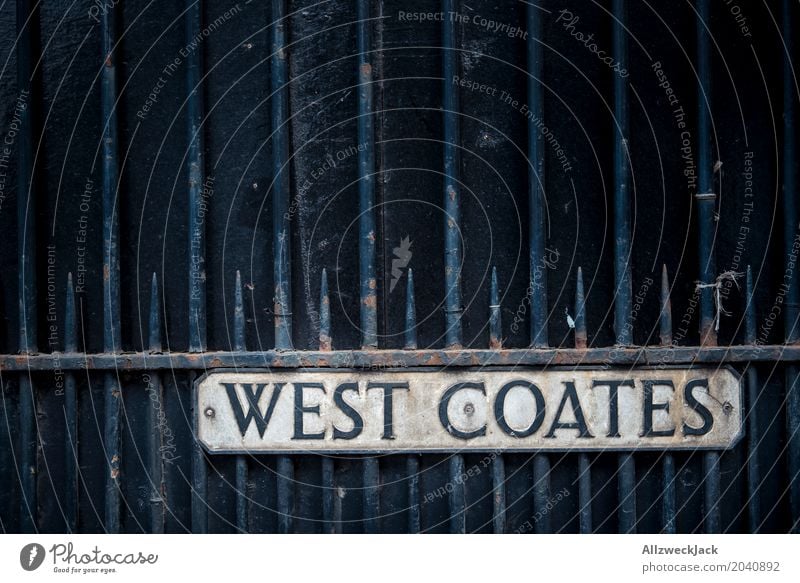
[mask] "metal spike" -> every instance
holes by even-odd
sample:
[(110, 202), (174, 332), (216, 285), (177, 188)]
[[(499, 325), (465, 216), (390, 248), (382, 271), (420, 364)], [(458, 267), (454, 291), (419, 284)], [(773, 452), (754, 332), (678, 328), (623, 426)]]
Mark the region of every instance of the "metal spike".
[(754, 289), (751, 268), (748, 264), (746, 272), (746, 296), (745, 319), (745, 344), (752, 345), (756, 344), (756, 316), (754, 298)]
[(493, 266), (491, 282), (489, 314), (490, 341), (489, 345), (491, 349), (502, 350), (502, 332), (501, 311), (497, 275), (496, 269)]
[(240, 271), (238, 269), (236, 272), (234, 296), (234, 320), (233, 324), (234, 334), (234, 351), (246, 351), (246, 330), (242, 284)]
[(161, 323), (160, 296), (156, 272), (152, 274), (151, 283), (150, 312), (149, 315), (149, 337), (148, 348), (150, 352), (162, 352), (161, 331)]
[(662, 267), (661, 296), (660, 329), (660, 342), (661, 346), (672, 346), (672, 316), (670, 292), (670, 288), (667, 269), (665, 263)]
[(330, 304), (328, 286), (328, 278), (326, 269), (323, 268), (322, 272), (320, 296), (320, 320), (319, 343), (319, 349), (322, 351), (332, 351), (331, 325)]
[(582, 349), (587, 349), (588, 338), (585, 317), (585, 298), (583, 277), (581, 267), (578, 267), (577, 274), (575, 300), (575, 317), (574, 321), (575, 339), (575, 348)]
[(407, 275), (406, 309), (405, 328), (405, 349), (414, 350), (418, 348), (415, 301), (413, 275), (413, 270), (409, 268)]

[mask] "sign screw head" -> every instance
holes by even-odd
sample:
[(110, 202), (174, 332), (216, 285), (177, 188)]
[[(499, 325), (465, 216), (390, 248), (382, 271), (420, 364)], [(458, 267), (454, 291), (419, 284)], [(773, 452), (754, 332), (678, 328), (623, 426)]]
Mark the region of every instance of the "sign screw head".
[(215, 414), (215, 410), (211, 407), (207, 407), (204, 411), (205, 416), (208, 418), (214, 418)]
[(471, 403), (466, 403), (464, 407), (464, 413), (468, 416), (472, 416), (475, 410), (475, 406), (470, 402)]
[(728, 415), (733, 411), (733, 407), (732, 405), (729, 401), (725, 401), (722, 408), (724, 413)]

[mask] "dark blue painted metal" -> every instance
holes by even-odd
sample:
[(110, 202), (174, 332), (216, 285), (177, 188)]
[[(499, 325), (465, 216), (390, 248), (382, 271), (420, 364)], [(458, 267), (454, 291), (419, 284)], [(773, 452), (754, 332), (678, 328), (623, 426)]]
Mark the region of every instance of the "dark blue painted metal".
[[(504, 533), (506, 526), (506, 494), (505, 463), (502, 453), (496, 452), (492, 460), (492, 474), (493, 532), (498, 533)], [(499, 288), (496, 268), (493, 267), (491, 280), (489, 313), (490, 349), (502, 350), (503, 339)]]
[[(710, 46), (710, 0), (698, 0), (697, 5), (698, 16), (697, 25), (697, 63), (696, 68), (699, 82), (698, 87), (697, 155), (698, 165), (698, 187), (695, 195), (698, 209), (699, 238), (700, 284), (712, 284), (716, 277), (716, 270), (713, 249), (714, 233), (714, 217), (717, 197), (714, 190), (711, 134), (712, 80)], [(710, 287), (700, 288), (700, 329), (702, 344), (716, 345), (715, 311), (713, 291)]]
[[(161, 376), (157, 371), (148, 375), (149, 379), (147, 389), (148, 395), (147, 424), (150, 429), (147, 454), (148, 462), (149, 481), (151, 490), (149, 499), (150, 521), (151, 532), (159, 534), (164, 532), (165, 520), (165, 503), (166, 489), (164, 478), (163, 445), (164, 441), (163, 430), (165, 416), (164, 403), (163, 384)], [(158, 284), (157, 275), (153, 273), (151, 284), (148, 339), (148, 350), (153, 353), (158, 353), (162, 352), (160, 291)]]
[(489, 318), (489, 337), (490, 335), (489, 346), (492, 349), (501, 350), (503, 345), (501, 310), (498, 285), (496, 268), (493, 267), (492, 272), (490, 295)]
[[(206, 346), (205, 269), (205, 229), (201, 211), (205, 174), (203, 159), (204, 147), (202, 122), (203, 110), (203, 99), (201, 79), (203, 63), (201, 50), (193, 50), (187, 58), (186, 76), (187, 104), (188, 175), (189, 213), (189, 352), (202, 352)], [(206, 533), (208, 528), (207, 477), (207, 462), (201, 445), (195, 439), (192, 456), (192, 531), (198, 533)], [(202, 33), (202, 2), (198, 0), (187, 0), (185, 24), (185, 33), (187, 45)], [(197, 394), (194, 385), (195, 375), (190, 375), (194, 406), (197, 407)], [(196, 421), (200, 412), (194, 411), (194, 431), (197, 432)]]
[[(761, 439), (761, 429), (759, 425), (758, 402), (760, 393), (757, 369), (752, 363), (746, 368), (745, 383), (747, 394), (747, 407), (745, 411), (747, 422), (747, 450), (748, 456), (746, 461), (747, 469), (748, 501), (748, 521), (750, 532), (756, 533), (760, 530), (762, 522), (760, 487), (762, 477), (761, 473), (759, 448)], [(754, 287), (751, 269), (748, 264), (746, 274), (745, 338), (746, 343), (751, 344), (756, 342), (756, 318), (754, 298)]]
[[(285, 0), (272, 0), (271, 86), (272, 90), (271, 119), (273, 133), (272, 154), (273, 189), (273, 245), (275, 296), (274, 306), (275, 348), (279, 351), (292, 349), (291, 234), (289, 207), (290, 189), (289, 162), (289, 112), (287, 78), (286, 17)], [(286, 533), (292, 531), (294, 506), (294, 468), (292, 459), (287, 456), (277, 456), (277, 483), (279, 532)]]
[[(792, 258), (796, 238), (800, 229), (798, 218), (797, 193), (796, 113), (797, 99), (796, 71), (793, 63), (796, 41), (794, 37), (796, 9), (789, 0), (783, 0), (783, 40), (785, 47), (783, 66), (783, 189), (784, 251), (787, 275), (784, 314), (785, 336), (786, 343), (800, 343), (800, 288), (796, 269), (788, 267), (789, 263), (795, 264)], [(786, 417), (788, 470), (790, 483), (789, 498), (794, 532), (800, 532), (800, 388), (800, 369), (792, 364), (786, 370), (786, 393), (787, 413)]]
[[(615, 223), (614, 227), (615, 237), (614, 255), (615, 259), (615, 324), (616, 344), (626, 346), (633, 344), (631, 315), (632, 311), (631, 253), (631, 210), (629, 137), (628, 84), (623, 75), (616, 73), (614, 77), (614, 104), (616, 124), (614, 158), (614, 180), (615, 188), (614, 209)], [(621, 454), (618, 461), (619, 531), (623, 533), (635, 533), (637, 520), (635, 487), (636, 483), (634, 457), (629, 454)], [(615, 20), (613, 32), (614, 58), (621, 68), (628, 70), (628, 32), (625, 28), (627, 20), (626, 0), (614, 0), (613, 9)]]
[(448, 482), (450, 494), (448, 499), (450, 515), (450, 532), (456, 534), (462, 534), (466, 532), (466, 506), (465, 483), (464, 479), (465, 473), (465, 467), (463, 455), (459, 454), (453, 454), (449, 457), (448, 464)]
[[(579, 528), (581, 533), (591, 533), (593, 528), (592, 522), (591, 465), (591, 461), (588, 453), (578, 453)], [(587, 348), (587, 335), (585, 314), (586, 306), (582, 269), (578, 266), (576, 281), (575, 304), (575, 317), (574, 321), (575, 331), (575, 347), (582, 350)], [(549, 498), (549, 487), (548, 489), (548, 500)]]
[[(662, 532), (672, 534), (676, 532), (677, 499), (676, 494), (676, 480), (674, 456), (667, 450), (662, 456), (662, 492), (661, 496), (662, 508)], [(670, 288), (666, 265), (662, 265), (661, 292), (660, 331), (660, 342), (662, 346), (671, 346), (673, 341), (672, 328), (672, 318)]]
[[(18, 239), (19, 352), (24, 354), (37, 351), (36, 279), (35, 266), (36, 247), (35, 202), (35, 183), (32, 118), (31, 107), (25, 107), (21, 113), (20, 120), (18, 159), (18, 201), (17, 205)], [(36, 482), (38, 474), (37, 461), (37, 428), (35, 386), (29, 374), (22, 374), (19, 383), (19, 398), (20, 450), (18, 468), (21, 489), (20, 510), (20, 530), (28, 534), (37, 530), (36, 510), (38, 505)], [(33, 49), (32, 35), (37, 22), (32, 16), (33, 10), (29, 0), (17, 0), (17, 79), (19, 94), (27, 98), (32, 105)]]
[(362, 477), (364, 482), (362, 484), (363, 500), (364, 532), (368, 534), (377, 534), (380, 530), (380, 482), (381, 484), (379, 458), (372, 456), (368, 456), (363, 459)]
[(275, 345), (277, 350), (290, 350), (292, 345), (291, 270), (291, 238), (289, 204), (290, 194), (289, 153), (289, 114), (287, 76), (287, 65), (285, 0), (272, 0), (271, 86), (272, 90), (271, 105), (272, 129), (273, 133), (272, 148), (273, 195), (273, 246), (275, 293), (274, 308), (275, 336)]
[[(103, 59), (101, 93), (103, 133), (102, 148), (103, 266), (104, 348), (107, 353), (119, 353), (121, 344), (120, 317), (118, 207), (119, 168), (116, 102), (117, 98), (115, 50), (117, 40), (115, 21), (116, 6), (105, 11), (102, 18), (102, 55)], [(105, 397), (105, 413), (104, 444), (107, 467), (105, 499), (105, 530), (110, 533), (118, 533), (120, 528), (121, 466), (120, 459), (120, 413), (122, 397), (119, 378), (115, 372), (109, 372), (104, 375)]]
[[(415, 454), (406, 457), (406, 470), (408, 477), (408, 533), (420, 533), (420, 518), (419, 485), (419, 458)], [(404, 346), (406, 350), (416, 350), (418, 345), (415, 299), (414, 290), (413, 270), (409, 268), (407, 274), (405, 321), (405, 342)]]
[[(459, 76), (459, 54), (457, 50), (457, 27), (453, 18), (444, 18), (442, 26), (443, 40), (443, 89), (444, 189), (445, 285), (446, 343), (447, 347), (460, 347), (462, 343), (462, 313), (461, 280), (462, 256), (460, 222), (460, 163), (459, 98), (458, 85), (452, 81), (455, 76)], [(456, 14), (457, 6), (456, 0), (443, 0), (443, 14)]]
[(370, 4), (369, 0), (357, 0), (357, 9), (358, 91), (358, 132), (359, 202), (360, 206), (359, 223), (360, 316), (362, 340), (362, 348), (367, 349), (378, 347), (377, 326), (376, 234), (374, 116), (372, 70)]
[(320, 297), (320, 319), (319, 342), (319, 347), (320, 351), (331, 351), (333, 348), (332, 344), (331, 327), (330, 301), (328, 287), (328, 278), (326, 269), (322, 269)]
[[(715, 225), (716, 194), (714, 190), (711, 133), (711, 110), (712, 104), (711, 83), (710, 26), (710, 0), (698, 0), (697, 43), (698, 104), (698, 191), (695, 196), (698, 203), (700, 283), (707, 286), (716, 280), (716, 269), (713, 249)], [(720, 482), (719, 453), (715, 452), (703, 453), (705, 530), (709, 533), (719, 532), (721, 527), (719, 502), (721, 489)], [(701, 343), (705, 345), (717, 345), (716, 310), (711, 287), (702, 287), (700, 291), (700, 327)]]
[(407, 284), (404, 337), (405, 335), (405, 342), (404, 347), (408, 350), (417, 350), (417, 332), (416, 311), (414, 291), (413, 271), (410, 267), (407, 274)]
[[(236, 460), (236, 520), (237, 530), (241, 533), (249, 532), (248, 517), (248, 458), (244, 455), (237, 455)], [(234, 348), (238, 351), (246, 351), (246, 336), (244, 306), (241, 273), (237, 270), (235, 279), (233, 324), (234, 332)]]
[(528, 125), (528, 159), (531, 166), (528, 179), (529, 221), (529, 261), (530, 271), (529, 288), (531, 311), (530, 339), (532, 347), (546, 347), (548, 343), (547, 269), (541, 267), (544, 259), (547, 237), (547, 223), (545, 183), (545, 171), (546, 149), (544, 135), (534, 123), (535, 120), (544, 120), (544, 104), (542, 84), (543, 70), (541, 8), (530, 2), (526, 8), (526, 18), (528, 31), (527, 46), (527, 60), (528, 74), (527, 85), (529, 110), (534, 118)]
[[(357, 10), (358, 90), (359, 103), (358, 130), (359, 154), (359, 201), (360, 207), (359, 226), (360, 306), (361, 345), (365, 349), (378, 349), (377, 326), (376, 232), (375, 215), (375, 159), (372, 70), (371, 59), (371, 26), (369, 0), (357, 0)], [(363, 459), (363, 500), (365, 533), (376, 533), (379, 528), (379, 494), (380, 472), (378, 459), (369, 455)]]
[[(335, 463), (333, 457), (323, 456), (321, 460), (321, 483), (323, 526), (323, 533), (334, 533), (340, 531), (340, 521), (337, 516), (335, 473)], [(320, 318), (319, 347), (320, 351), (332, 351), (332, 341), (330, 324), (330, 300), (329, 296), (327, 271), (323, 267), (320, 290)]]
[(408, 476), (408, 484), (407, 488), (408, 498), (408, 532), (414, 534), (419, 533), (421, 524), (420, 519), (419, 484), (419, 457), (415, 455), (409, 455), (406, 459), (406, 472)]
[[(78, 406), (75, 373), (67, 372), (64, 379), (64, 408), (66, 437), (65, 442), (65, 471), (64, 510), (67, 532), (78, 532), (78, 489), (80, 469), (79, 465), (78, 442)], [(75, 298), (72, 274), (68, 273), (67, 281), (65, 312), (64, 349), (68, 352), (77, 352), (77, 324)]]

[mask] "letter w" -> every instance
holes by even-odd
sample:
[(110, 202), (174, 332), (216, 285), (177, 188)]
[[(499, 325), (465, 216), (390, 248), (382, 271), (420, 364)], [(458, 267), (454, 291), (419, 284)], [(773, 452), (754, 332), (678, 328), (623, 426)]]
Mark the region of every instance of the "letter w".
[(274, 387), (266, 413), (261, 414), (258, 403), (267, 384), (257, 384), (254, 391), (252, 384), (240, 384), (244, 392), (248, 405), (248, 411), (245, 415), (235, 388), (236, 384), (228, 383), (221, 383), (225, 388), (235, 417), (243, 438), (251, 422), (255, 421), (260, 437), (263, 437), (274, 410), (282, 389), (285, 383), (275, 383)]

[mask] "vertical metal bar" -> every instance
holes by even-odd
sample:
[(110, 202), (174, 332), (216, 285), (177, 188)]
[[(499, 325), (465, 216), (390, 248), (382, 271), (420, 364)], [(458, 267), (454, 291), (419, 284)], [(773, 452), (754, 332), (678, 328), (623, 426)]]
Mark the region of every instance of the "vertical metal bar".
[(506, 476), (504, 459), (501, 453), (496, 452), (493, 458), (492, 463), (493, 495), (493, 532), (497, 534), (503, 534), (506, 530)]
[(363, 498), (364, 532), (367, 534), (378, 534), (380, 525), (379, 517), (380, 513), (380, 470), (377, 456), (364, 457), (362, 471), (363, 485)]
[[(271, 108), (273, 134), (272, 161), (274, 182), (273, 205), (273, 242), (275, 297), (274, 306), (275, 328), (275, 350), (290, 350), (292, 346), (291, 235), (289, 204), (290, 193), (289, 156), (289, 112), (287, 78), (287, 54), (285, 32), (285, 0), (272, 0), (272, 15), (273, 21), (271, 54), (271, 86), (273, 94)], [(277, 457), (278, 528), (280, 533), (292, 532), (293, 527), (294, 497), (294, 466), (291, 457), (283, 455)]]
[[(201, 208), (205, 178), (203, 156), (204, 151), (202, 122), (203, 108), (203, 96), (200, 81), (203, 69), (202, 50), (193, 50), (187, 58), (187, 126), (188, 152), (189, 234), (189, 352), (203, 352), (206, 346), (205, 231)], [(194, 411), (193, 418), (195, 440), (192, 447), (192, 532), (205, 533), (207, 529), (207, 468), (205, 454), (197, 439), (197, 418), (200, 412)], [(187, 43), (192, 42), (201, 34), (202, 10), (202, 0), (187, 0), (185, 31)], [(198, 406), (197, 394), (194, 385), (195, 374), (190, 372), (189, 381), (192, 385), (193, 403)]]
[[(754, 364), (750, 363), (746, 371), (745, 381), (747, 390), (747, 437), (748, 445), (747, 470), (748, 492), (748, 522), (751, 533), (757, 533), (760, 528), (762, 519), (760, 490), (761, 474), (759, 457), (760, 429), (757, 406), (759, 395), (758, 374)], [(756, 319), (753, 282), (751, 269), (748, 264), (746, 275), (745, 337), (745, 345), (756, 345)]]
[(529, 35), (527, 41), (527, 56), (528, 78), (527, 83), (528, 107), (532, 117), (528, 127), (528, 157), (532, 168), (529, 173), (528, 184), (529, 210), (529, 251), (530, 277), (528, 293), (530, 295), (531, 317), (530, 337), (532, 348), (548, 347), (547, 312), (547, 271), (543, 266), (547, 236), (545, 193), (545, 147), (544, 136), (535, 123), (544, 119), (544, 103), (542, 85), (543, 65), (540, 8), (529, 2), (527, 6), (527, 24)]
[[(529, 35), (527, 41), (527, 91), (528, 107), (533, 119), (528, 126), (528, 158), (532, 167), (529, 172), (528, 183), (529, 227), (529, 284), (527, 292), (531, 305), (530, 345), (535, 348), (543, 348), (549, 346), (548, 334), (547, 269), (543, 267), (547, 237), (545, 186), (546, 171), (545, 165), (546, 155), (544, 136), (533, 121), (544, 119), (542, 33), (541, 28), (540, 8), (529, 2), (526, 9), (526, 18)], [(534, 507), (537, 512), (545, 508), (550, 496), (550, 460), (547, 454), (537, 452), (533, 457), (533, 476), (534, 484), (533, 495)], [(536, 533), (550, 531), (549, 513), (542, 513), (543, 518), (534, 525)]]
[(289, 159), (289, 148), (287, 68), (287, 52), (285, 46), (285, 0), (272, 0), (272, 10), (273, 24), (272, 32), (271, 87), (273, 95), (271, 105), (272, 127), (273, 131), (272, 160), (274, 184), (273, 203), (273, 243), (275, 294), (274, 314), (275, 318), (275, 345), (277, 350), (288, 350), (292, 348), (291, 277), (291, 239), (289, 205), (290, 190)]
[[(794, 26), (795, 10), (789, 0), (783, 0), (783, 39), (786, 44), (783, 66), (784, 131), (783, 136), (783, 189), (784, 245), (785, 263), (790, 263), (795, 239), (798, 234), (797, 181), (796, 136), (796, 104), (797, 98), (793, 59), (795, 52)], [(793, 532), (800, 532), (800, 393), (798, 386), (800, 371), (796, 365), (789, 365), (786, 370), (786, 404), (787, 458), (790, 483), (789, 498)], [(796, 269), (787, 269), (788, 279), (785, 300), (785, 343), (797, 343), (800, 339), (798, 320), (800, 313), (800, 293)]]
[(320, 318), (319, 347), (320, 351), (332, 351), (331, 325), (330, 304), (328, 286), (328, 278), (326, 269), (323, 268), (320, 295)]
[[(715, 223), (714, 218), (717, 196), (714, 190), (710, 114), (712, 103), (711, 82), (710, 30), (710, 0), (698, 0), (697, 45), (697, 70), (699, 78), (698, 95), (698, 190), (695, 196), (698, 203), (700, 283), (707, 286), (714, 282), (716, 269), (713, 248)], [(721, 520), (719, 507), (720, 483), (719, 452), (708, 452), (703, 454), (704, 480), (704, 521), (706, 533), (719, 533)], [(701, 345), (714, 346), (717, 342), (715, 307), (711, 287), (702, 287), (700, 301), (700, 325)]]
[[(165, 420), (163, 386), (161, 375), (154, 371), (149, 377), (147, 390), (149, 394), (148, 420), (147, 424), (149, 428), (148, 457), (150, 480), (152, 487), (150, 498), (150, 524), (152, 533), (160, 534), (164, 533), (165, 513), (165, 489), (163, 459), (163, 427)], [(149, 353), (158, 353), (162, 352), (161, 331), (161, 313), (157, 275), (153, 273), (151, 284), (148, 349)]]
[[(336, 518), (336, 503), (335, 466), (333, 457), (323, 455), (321, 459), (321, 479), (323, 514), (323, 533), (335, 533), (339, 527), (339, 522)], [(328, 290), (328, 282), (327, 271), (323, 267), (320, 290), (320, 318), (319, 351), (332, 351), (332, 344), (330, 314), (330, 302)]]
[[(67, 532), (72, 533), (77, 531), (78, 521), (78, 489), (79, 467), (76, 378), (73, 372), (65, 372), (65, 397), (64, 402), (66, 441), (65, 446), (65, 499), (64, 508)], [(64, 352), (72, 353), (77, 351), (77, 326), (74, 290), (72, 274), (68, 272), (67, 281), (65, 315)]]
[[(454, 18), (445, 17), (442, 24), (443, 68), (444, 182), (444, 236), (446, 343), (447, 348), (460, 348), (462, 344), (462, 318), (461, 278), (462, 256), (460, 222), (460, 158), (458, 148), (460, 144), (459, 117), (459, 100), (458, 85), (452, 80), (459, 75), (459, 61), (457, 49), (457, 30)], [(465, 532), (465, 491), (461, 476), (464, 466), (463, 455), (454, 453), (449, 460), (449, 477), (452, 487), (449, 498), (450, 512), (450, 528), (452, 532)], [(456, 13), (457, 0), (443, 0), (443, 13), (448, 16)]]
[(405, 335), (405, 349), (412, 350), (416, 350), (418, 345), (415, 301), (413, 275), (413, 270), (409, 267), (407, 275), (407, 284), (404, 337)]
[[(714, 190), (710, 114), (712, 103), (711, 82), (710, 31), (710, 0), (697, 0), (698, 16), (697, 29), (697, 73), (699, 78), (698, 93), (698, 187), (695, 197), (698, 204), (700, 283), (708, 285), (714, 282), (716, 269), (713, 251), (714, 225), (714, 217), (717, 196)], [(700, 325), (701, 343), (710, 346), (716, 345), (715, 310), (712, 287), (705, 287), (700, 289)]]
[[(33, 102), (32, 89), (34, 71), (33, 64), (33, 30), (36, 25), (34, 11), (29, 0), (17, 0), (16, 8), (17, 30), (17, 78), (19, 98), (27, 100), (27, 107), (21, 108), (18, 153), (18, 200), (17, 204), (18, 256), (19, 348), (21, 354), (37, 352), (36, 276), (35, 261), (36, 252), (35, 197), (35, 185), (32, 115)], [(35, 386), (29, 374), (21, 374), (20, 378), (19, 395), (20, 452), (18, 469), (21, 483), (20, 516), (20, 530), (25, 533), (37, 532), (37, 512), (38, 504), (36, 486), (38, 473), (37, 464), (37, 431)]]
[(449, 498), (450, 522), (450, 532), (454, 534), (462, 534), (466, 532), (466, 500), (464, 483), (465, 467), (463, 455), (459, 454), (452, 454), (449, 459), (449, 484), (451, 487)]
[[(502, 453), (498, 451), (493, 453), (492, 464), (493, 494), (493, 529), (495, 533), (504, 533), (506, 524), (505, 464)], [(496, 268), (493, 266), (492, 273), (489, 306), (490, 349), (502, 350), (503, 342), (500, 297)]]
[[(246, 455), (237, 455), (236, 460), (236, 522), (238, 533), (248, 533), (248, 495), (247, 491), (248, 473), (248, 460)], [(242, 284), (240, 271), (237, 270), (235, 280), (233, 325), (234, 331), (234, 351), (246, 351), (246, 332), (244, 306)]]
[(489, 317), (489, 345), (491, 349), (498, 350), (502, 350), (502, 329), (501, 310), (497, 277), (496, 268), (493, 266), (492, 273), (490, 294)]
[[(117, 97), (115, 56), (116, 32), (115, 20), (116, 6), (102, 13), (102, 54), (104, 61), (101, 86), (103, 133), (103, 238), (104, 246), (103, 263), (104, 352), (120, 352), (120, 301), (117, 197), (119, 172), (116, 101)], [(105, 509), (105, 530), (110, 533), (118, 533), (120, 526), (120, 423), (121, 390), (116, 373), (106, 373), (104, 377), (105, 393), (105, 416), (104, 443), (107, 462)]]
[(375, 163), (373, 86), (372, 81), (370, 0), (357, 0), (357, 37), (358, 63), (357, 75), (358, 81), (358, 133), (359, 203), (360, 207), (359, 222), (360, 317), (363, 349), (374, 349), (378, 347), (377, 330), (376, 228), (375, 213)]
[[(290, 216), (288, 210), (290, 192), (288, 162), (289, 158), (287, 66), (287, 52), (285, 48), (285, 0), (272, 0), (273, 33), (272, 38), (271, 79), (273, 96), (271, 107), (272, 124), (274, 135), (272, 150), (274, 183), (273, 208), (273, 242), (275, 293), (275, 346), (277, 350), (288, 350), (292, 348), (291, 274), (291, 243)], [(276, 461), (277, 467), (278, 529), (280, 533), (290, 533), (293, 528), (294, 496), (294, 464), (289, 456), (278, 456)]]
[[(454, 77), (459, 75), (459, 62), (457, 48), (457, 32), (455, 20), (449, 17), (443, 19), (443, 82), (444, 150), (445, 270), (446, 291), (445, 300), (446, 328), (446, 344), (448, 348), (457, 348), (462, 346), (462, 329), (461, 318), (462, 314), (461, 281), (462, 254), (460, 224), (460, 158), (458, 148), (460, 144), (459, 117), (459, 100), (458, 85), (452, 81)], [(445, 15), (456, 14), (457, 0), (443, 0), (443, 11)]]
[[(791, 254), (798, 231), (796, 135), (796, 114), (797, 94), (793, 59), (795, 52), (794, 23), (795, 15), (791, 0), (783, 0), (783, 41), (785, 45), (783, 65), (783, 162), (782, 166), (783, 188), (784, 251), (787, 256)], [(790, 270), (786, 287), (786, 294), (784, 298), (785, 338), (787, 343), (795, 343), (800, 341), (800, 329), (798, 329), (798, 316), (800, 316), (800, 288), (795, 270)]]
[[(419, 458), (413, 454), (406, 457), (406, 472), (408, 476), (408, 533), (419, 533), (421, 528), (420, 517), (419, 486)], [(410, 267), (407, 273), (406, 305), (405, 316), (405, 350), (416, 350), (418, 346), (413, 271)]]
[(408, 502), (409, 506), (408, 515), (408, 531), (415, 534), (420, 532), (420, 515), (419, 492), (419, 458), (415, 455), (410, 455), (406, 457), (406, 469), (408, 477)]
[[(662, 532), (672, 534), (676, 533), (676, 515), (677, 511), (675, 463), (673, 454), (666, 450), (662, 457)], [(666, 265), (662, 265), (661, 294), (660, 329), (660, 345), (666, 347), (671, 346), (673, 341), (670, 289)]]
[[(633, 345), (631, 314), (632, 310), (631, 247), (629, 129), (628, 87), (626, 79), (615, 73), (614, 80), (614, 100), (617, 129), (615, 134), (614, 169), (615, 196), (614, 200), (615, 234), (614, 254), (615, 258), (615, 324), (616, 344), (624, 346)], [(636, 493), (635, 461), (631, 453), (618, 456), (618, 494), (619, 498), (618, 515), (620, 533), (631, 533), (636, 531)], [(627, 18), (626, 0), (613, 0), (614, 19), (613, 40), (614, 55), (621, 68), (628, 69), (628, 43), (625, 25)]]
[(294, 521), (294, 465), (292, 459), (287, 456), (282, 455), (276, 457), (276, 468), (278, 519), (278, 534), (287, 534), (292, 532)]
[[(587, 453), (578, 453), (579, 529), (582, 534), (591, 533), (593, 528), (592, 511), (591, 474), (591, 461)], [(581, 267), (578, 267), (576, 280), (574, 329), (575, 333), (575, 348), (580, 349), (586, 349), (588, 336), (586, 326), (585, 309), (585, 296), (583, 276)], [(545, 513), (545, 520), (550, 520)], [(544, 530), (536, 532), (550, 532)]]
[[(357, 7), (358, 93), (358, 130), (359, 152), (358, 156), (359, 176), (359, 260), (360, 282), (360, 321), (363, 349), (374, 349), (378, 348), (377, 327), (376, 231), (375, 216), (375, 189), (374, 178), (375, 166), (372, 71), (371, 59), (371, 28), (369, 0), (357, 0)], [(365, 532), (373, 533), (378, 531), (380, 469), (378, 457), (368, 456), (363, 459), (363, 503)]]

